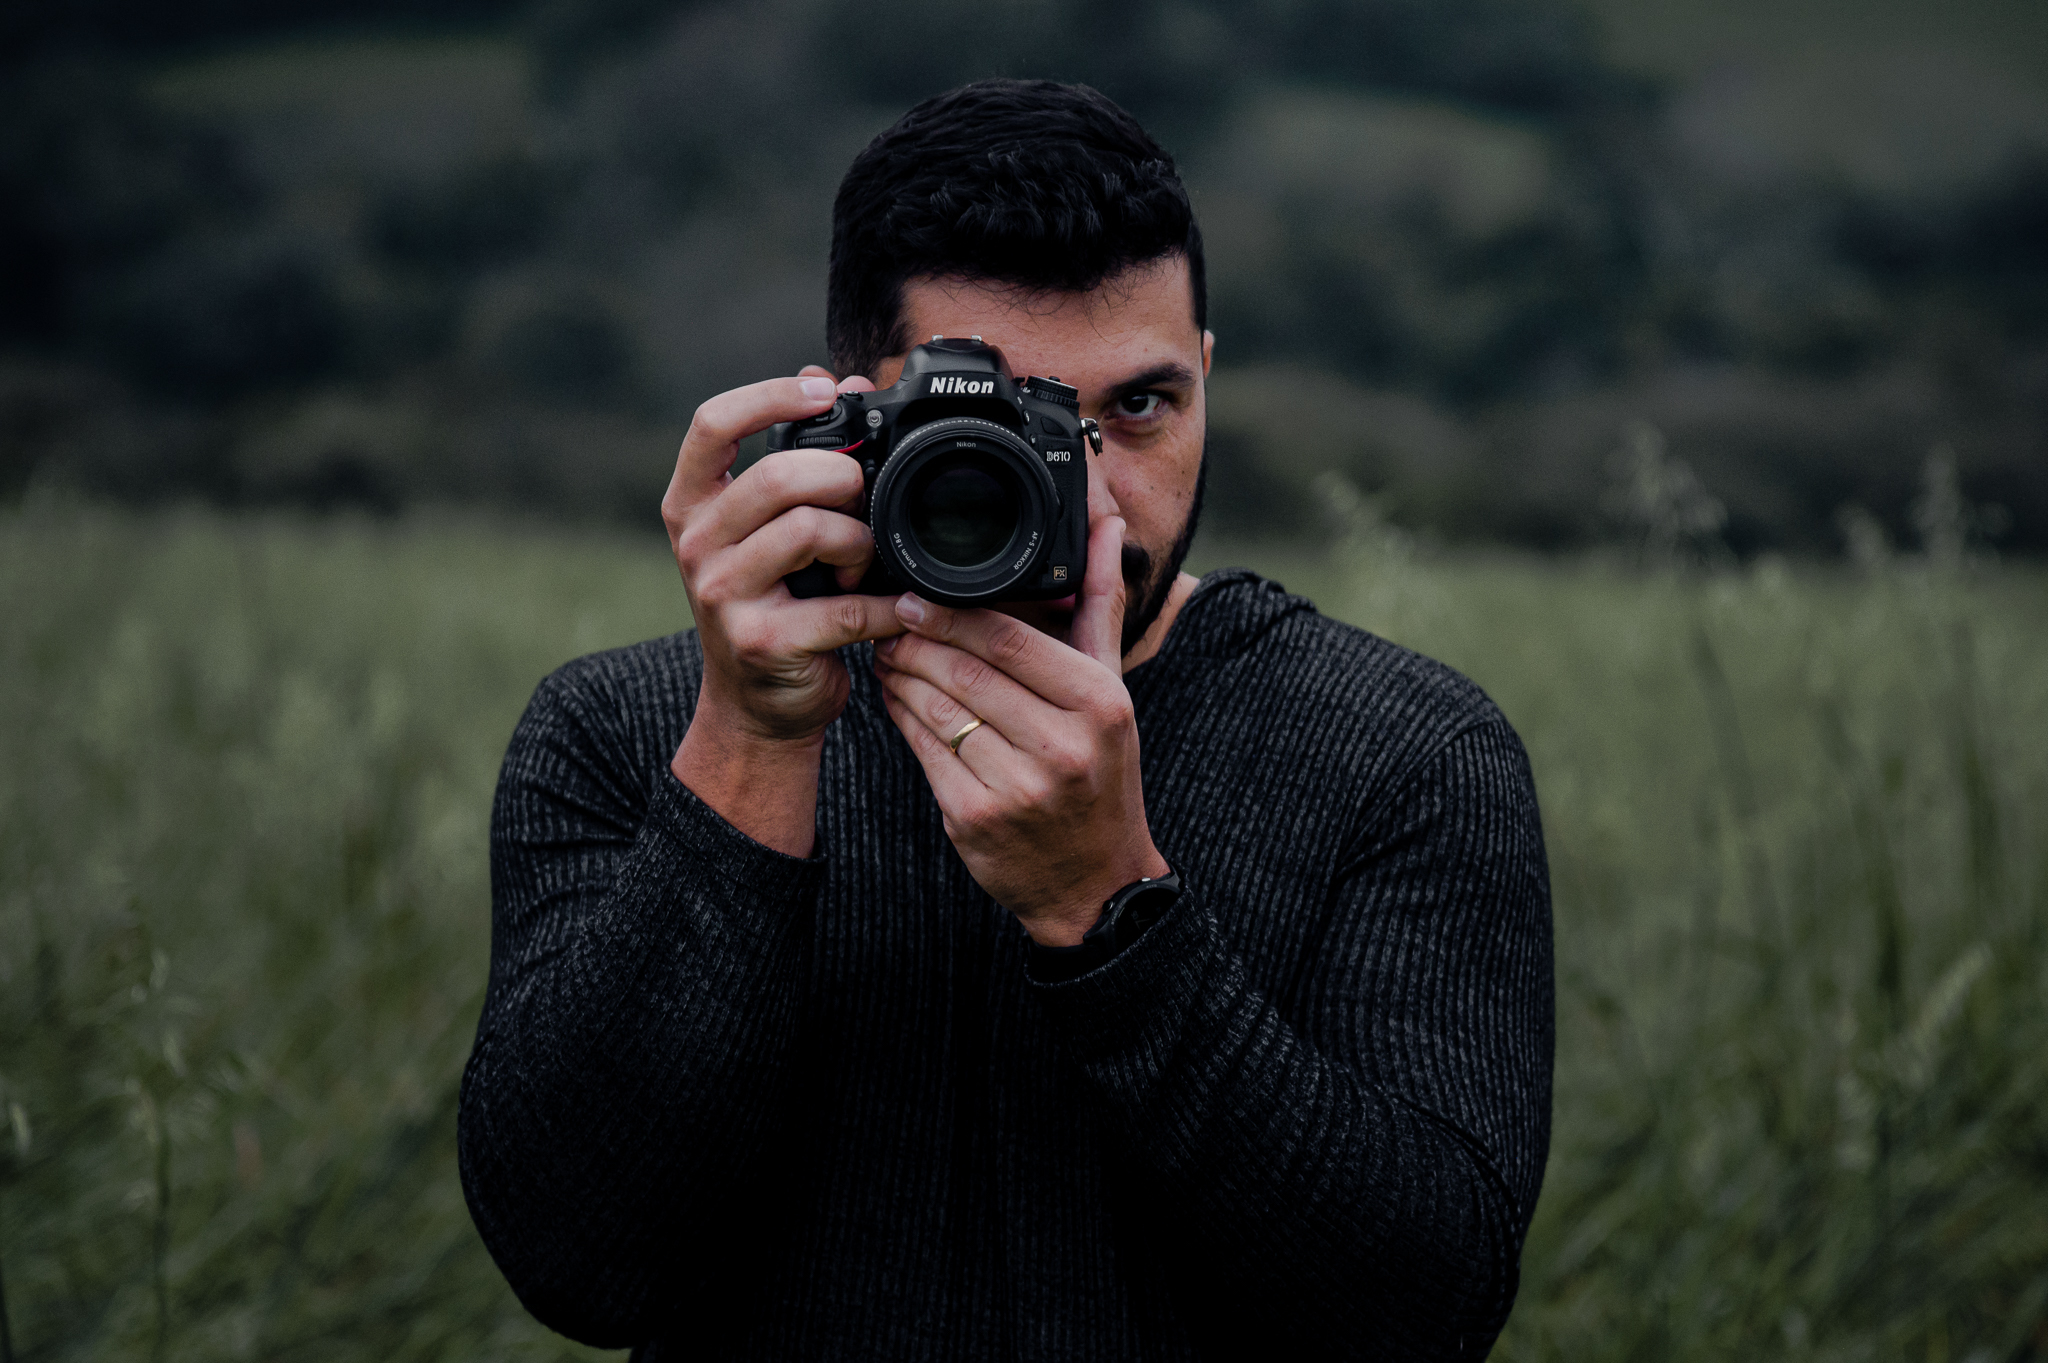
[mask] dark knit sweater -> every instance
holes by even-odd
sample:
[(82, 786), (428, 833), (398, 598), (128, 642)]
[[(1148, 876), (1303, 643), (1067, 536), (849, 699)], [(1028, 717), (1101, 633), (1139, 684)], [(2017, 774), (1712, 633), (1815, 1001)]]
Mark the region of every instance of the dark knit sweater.
[(1341, 623), (1247, 572), (1206, 578), (1155, 658), (1130, 672), (1151, 834), (1189, 890), (1142, 939), (1104, 967), (1064, 984), (1030, 978), (1024, 932), (965, 872), (916, 760), (883, 711), (866, 645), (846, 650), (853, 696), (824, 741), (815, 856), (797, 860), (753, 843), (698, 801), (667, 769), (692, 713), (703, 661), (693, 632), (582, 659), (544, 681), (511, 741), (493, 817), (494, 934), (489, 992), (461, 1097), (462, 1181), (481, 1235), (525, 1305), (561, 1333), (666, 1359), (1172, 1359), (1237, 1356), (1419, 1358), (1483, 1356), (1505, 1319), (1548, 1145), (1553, 1019), (1548, 881), (1530, 773), (1518, 739), (1478, 689), (1450, 670)]

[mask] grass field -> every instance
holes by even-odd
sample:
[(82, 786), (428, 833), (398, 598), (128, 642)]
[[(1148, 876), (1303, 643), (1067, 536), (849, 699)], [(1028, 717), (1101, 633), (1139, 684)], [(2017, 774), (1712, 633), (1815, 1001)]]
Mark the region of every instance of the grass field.
[[(577, 1356), (522, 1315), (472, 1233), (453, 1172), (453, 1097), (480, 997), (487, 943), (486, 817), (497, 758), (533, 683), (570, 655), (681, 627), (682, 599), (657, 531), (637, 539), (438, 518), (381, 525), (126, 514), (43, 503), (0, 515), (0, 1264), (13, 1356), (40, 1360), (217, 1358), (406, 1360)], [(1459, 665), (1498, 699), (1531, 748), (1555, 885), (1560, 995), (1556, 1144), (1502, 1359), (2010, 1359), (2048, 1354), (2048, 573), (2032, 568), (1633, 575), (1595, 562), (1419, 558), (1382, 546), (1313, 554), (1251, 549), (1239, 555), (1347, 617)]]

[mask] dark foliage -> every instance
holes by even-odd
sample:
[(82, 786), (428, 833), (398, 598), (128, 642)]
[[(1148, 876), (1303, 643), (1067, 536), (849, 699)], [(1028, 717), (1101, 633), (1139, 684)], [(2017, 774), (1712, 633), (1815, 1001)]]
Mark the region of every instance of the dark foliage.
[(332, 373), (342, 353), (344, 318), (321, 260), (287, 244), (232, 237), (181, 242), (150, 259), (113, 289), (95, 329), (122, 368), (153, 388), (198, 401), (220, 400), (278, 385), (311, 380)]
[(8, 62), (31, 60), (53, 52), (148, 51), (340, 25), (471, 23), (508, 18), (521, 8), (520, 0), (302, 0), (287, 7), (272, 0), (185, 0), (177, 4), (154, 4), (141, 0), (15, 0), (0, 9), (0, 51)]
[[(526, 502), (560, 512), (640, 515), (658, 497), (676, 426), (710, 392), (823, 357), (827, 203), (861, 146), (920, 100), (989, 76), (1087, 82), (1129, 110), (1158, 144), (1123, 157), (1114, 193), (1096, 190), (1101, 168), (994, 159), (848, 183), (918, 239), (972, 238), (961, 264), (1028, 281), (1091, 279), (1117, 262), (1019, 254), (1019, 242), (1072, 244), (1090, 214), (1142, 210), (1168, 239), (1189, 240), (1172, 186), (1146, 163), (1176, 164), (1200, 221), (1220, 366), (1264, 377), (1212, 402), (1219, 525), (1263, 534), (1316, 524), (1315, 475), (1334, 469), (1378, 494), (1394, 521), (1447, 536), (1562, 547), (1602, 535), (1607, 461), (1631, 422), (1652, 422), (1728, 507), (1727, 534), (1738, 550), (1837, 551), (1845, 501), (1906, 538), (1911, 490), (1931, 447), (1953, 446), (1966, 497), (2001, 504), (2006, 547), (2048, 548), (2048, 152), (2038, 148), (1941, 194), (1901, 192), (1815, 175), (1728, 175), (1675, 140), (1673, 94), (1617, 70), (1567, 0), (1139, 0), (853, 6), (830, 0), (320, 2), (288, 13), (227, 0), (159, 12), (103, 1), (8, 10), (0, 90), (0, 482), (68, 481), (126, 497), (197, 491), (234, 500)], [(290, 32), (403, 33), (490, 17), (428, 64), (387, 42), (391, 74), (296, 48), (297, 103), (250, 103), (226, 74), (190, 80), (195, 45), (232, 67), (237, 42)], [(1058, 220), (1021, 233), (999, 190), (1029, 179), (1054, 183)], [(1362, 429), (1289, 405), (1306, 390), (1331, 410), (1359, 411)], [(832, 349), (856, 365), (887, 336), (846, 343), (835, 320)], [(165, 70), (186, 72), (186, 97), (164, 97)]]
[(543, 244), (562, 195), (549, 171), (529, 157), (512, 157), (477, 165), (447, 182), (395, 186), (383, 194), (370, 211), (367, 234), (375, 249), (395, 264), (437, 271), (468, 273), (532, 251)]
[(232, 146), (219, 133), (165, 116), (145, 103), (119, 67), (64, 59), (0, 78), (0, 261), (0, 339), (60, 345), (79, 339), (81, 297), (93, 282), (120, 275), (153, 252), (249, 208), (255, 190), (235, 166)]

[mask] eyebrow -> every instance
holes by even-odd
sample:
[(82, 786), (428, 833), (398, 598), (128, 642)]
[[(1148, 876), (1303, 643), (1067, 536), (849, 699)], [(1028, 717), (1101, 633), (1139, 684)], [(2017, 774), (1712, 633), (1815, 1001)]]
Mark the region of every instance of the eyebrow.
[(1106, 391), (1105, 400), (1111, 402), (1132, 394), (1159, 388), (1187, 389), (1195, 386), (1196, 376), (1188, 366), (1178, 361), (1167, 361), (1153, 366), (1112, 386)]

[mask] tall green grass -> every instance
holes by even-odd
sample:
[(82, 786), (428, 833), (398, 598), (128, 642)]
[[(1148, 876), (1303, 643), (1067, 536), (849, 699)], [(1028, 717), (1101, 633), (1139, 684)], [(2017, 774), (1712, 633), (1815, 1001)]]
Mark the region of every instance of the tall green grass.
[[(438, 1358), (579, 1356), (523, 1316), (473, 1236), (453, 1173), (453, 1097), (483, 984), (488, 925), (485, 830), (496, 760), (533, 682), (569, 655), (678, 628), (683, 603), (657, 530), (635, 539), (432, 518), (386, 525), (130, 515), (42, 503), (0, 519), (0, 1276), (16, 1358)], [(1556, 885), (1560, 998), (1556, 1138), (1503, 1358), (2014, 1359), (2048, 1351), (2048, 574), (1900, 566), (1868, 576), (1766, 569), (1692, 577), (1520, 560), (1423, 561), (1382, 544), (1325, 554), (1239, 554), (1343, 615), (1460, 666), (1494, 694), (1530, 745)]]
[(9, 518), (0, 534), (0, 936), (0, 1080), (13, 1131), (0, 1134), (0, 1263), (15, 1348), (20, 1358), (466, 1358), (560, 1351), (517, 1307), (471, 1231), (453, 1171), (454, 1088), (479, 1006), (488, 935), (487, 804), (503, 743), (538, 677), (572, 653), (676, 629), (687, 621), (658, 527), (644, 544), (437, 521), (394, 528), (55, 510)]
[(1538, 780), (1554, 879), (1560, 993), (1554, 1152), (1525, 1257), (1522, 1297), (1498, 1356), (1510, 1359), (2012, 1359), (2048, 1355), (2048, 592), (2041, 572), (1903, 564), (1866, 576), (1790, 573), (1781, 565), (1707, 578), (1480, 563), (1427, 565), (1385, 551), (1298, 565), (1298, 578), (1327, 608), (1454, 663), (1484, 684), (1525, 736)]

